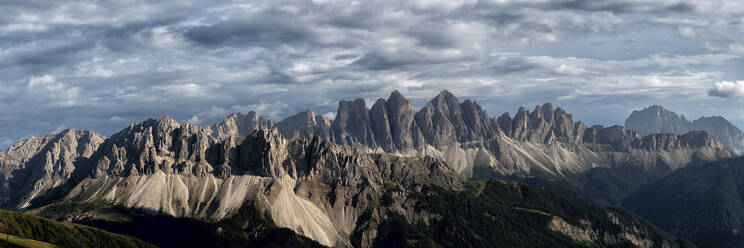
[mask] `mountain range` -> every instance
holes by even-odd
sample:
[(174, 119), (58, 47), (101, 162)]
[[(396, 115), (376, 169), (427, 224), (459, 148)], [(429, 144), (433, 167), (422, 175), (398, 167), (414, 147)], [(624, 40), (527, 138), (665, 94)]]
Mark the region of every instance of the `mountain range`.
[[(119, 230), (133, 230), (100, 218), (102, 211), (137, 218), (171, 217), (199, 221), (218, 239), (256, 244), (286, 228), (302, 236), (288, 239), (300, 244), (347, 247), (412, 246), (492, 245), (515, 247), (551, 246), (556, 247), (594, 246), (689, 247), (689, 243), (661, 231), (639, 217), (622, 210), (577, 202), (573, 198), (583, 199), (596, 204), (617, 206), (643, 186), (678, 170), (734, 156), (719, 139), (701, 130), (680, 135), (665, 133), (644, 136), (620, 126), (584, 126), (564, 110), (545, 103), (531, 111), (521, 107), (512, 118), (508, 113), (492, 118), (476, 101), (461, 101), (444, 90), (418, 111), (396, 90), (387, 99), (379, 98), (369, 109), (363, 99), (340, 102), (335, 120), (329, 121), (309, 109), (277, 122), (259, 116), (254, 112), (234, 114), (212, 126), (183, 125), (168, 117), (138, 122), (109, 137), (88, 131), (66, 130), (58, 134), (24, 140), (0, 154), (0, 206), (7, 209), (39, 212), (48, 217), (77, 222), (94, 223)], [(158, 238), (131, 231), (131, 235), (161, 246), (169, 244)], [(560, 196), (539, 187), (487, 178), (511, 179), (541, 185), (564, 194)], [(244, 217), (247, 205), (252, 218)], [(303, 235), (314, 242), (302, 241)]]
[(644, 109), (633, 111), (629, 117), (625, 120), (625, 127), (631, 130), (637, 131), (640, 135), (647, 135), (655, 133), (665, 133), (682, 134), (696, 130), (706, 131), (721, 140), (725, 146), (737, 154), (741, 155), (744, 151), (744, 132), (724, 118), (720, 116), (702, 117), (692, 121), (687, 120), (685, 117), (669, 111), (658, 105), (654, 105)]

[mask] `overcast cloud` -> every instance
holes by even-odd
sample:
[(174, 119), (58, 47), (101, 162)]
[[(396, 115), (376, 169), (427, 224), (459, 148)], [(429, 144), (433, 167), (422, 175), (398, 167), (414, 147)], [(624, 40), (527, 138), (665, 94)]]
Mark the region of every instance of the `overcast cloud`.
[(234, 112), (254, 110), (275, 120), (308, 108), (332, 117), (338, 100), (363, 97), (371, 104), (376, 97), (386, 97), (397, 88), (419, 108), (440, 90), (448, 89), (461, 99), (476, 99), (492, 116), (549, 101), (570, 111), (576, 119), (589, 124), (621, 124), (631, 111), (656, 103), (689, 117), (721, 115), (744, 127), (744, 27), (744, 4), (740, 1), (646, 1), (632, 0), (610, 1), (580, 0), (558, 1), (467, 1), (320, 1), (109, 1), (41, 1), (25, 0), (0, 2), (0, 148), (4, 149), (19, 139), (56, 132), (65, 128), (88, 129), (109, 135), (136, 121), (167, 115), (183, 122), (211, 124)]

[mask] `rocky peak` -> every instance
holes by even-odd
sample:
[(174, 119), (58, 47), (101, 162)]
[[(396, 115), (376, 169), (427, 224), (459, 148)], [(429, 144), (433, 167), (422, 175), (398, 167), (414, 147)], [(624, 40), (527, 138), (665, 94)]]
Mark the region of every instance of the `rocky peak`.
[(684, 116), (678, 116), (675, 112), (668, 111), (661, 106), (657, 105), (654, 105), (639, 111), (635, 109), (625, 121), (625, 127), (629, 129), (637, 131), (641, 135), (646, 135), (654, 133), (665, 133), (682, 134), (689, 131), (691, 123), (686, 120)]
[(445, 90), (432, 99), (426, 106), (417, 113), (415, 117), (423, 135), (428, 143), (437, 146), (441, 146), (454, 143), (460, 135), (465, 133), (466, 126), (462, 118), (462, 112), (458, 100), (449, 92)]
[(528, 111), (523, 107), (520, 107), (510, 125), (508, 115), (502, 115), (497, 121), (505, 134), (511, 134), (511, 137), (518, 140), (549, 144), (558, 141), (568, 143), (574, 143), (582, 141), (583, 130), (586, 127), (576, 126), (580, 123), (574, 123), (571, 115), (561, 108), (554, 108), (550, 102), (545, 104), (536, 106), (532, 112)]
[(400, 105), (409, 104), (409, 102), (398, 90), (394, 90), (390, 95), (388, 99), (388, 102), (392, 102), (397, 105)]
[(487, 111), (478, 104), (478, 102), (467, 99), (460, 104), (461, 106), (463, 119), (467, 129), (466, 136), (461, 138), (461, 140), (483, 140), (491, 139), (495, 136), (496, 132), (489, 118)]
[(231, 115), (221, 122), (214, 125), (212, 128), (214, 136), (223, 139), (228, 136), (239, 136), (243, 137), (250, 134), (257, 129), (263, 129), (275, 127), (274, 121), (261, 117), (255, 111), (251, 111), (246, 114), (240, 113), (236, 113)]
[(287, 147), (287, 142), (277, 129), (258, 129), (248, 136), (241, 145), (240, 154), (240, 168), (251, 171), (261, 176), (280, 177), (288, 173), (283, 166), (284, 162), (289, 154)]
[(315, 113), (312, 109), (308, 109), (286, 118), (275, 125), (285, 137), (292, 138), (298, 138), (308, 134), (314, 134), (326, 139), (330, 138), (330, 127), (322, 116)]
[(509, 113), (508, 112), (504, 112), (503, 114), (496, 118), (495, 118), (494, 122), (496, 123), (497, 128), (507, 136), (511, 136), (513, 132), (513, 121)]
[(165, 117), (158, 119), (150, 119), (130, 126), (112, 136), (103, 146), (103, 152), (100, 158), (97, 158), (95, 176), (109, 175), (114, 176), (126, 176), (132, 174), (150, 174), (160, 170), (166, 173), (177, 173), (202, 175), (213, 171), (214, 166), (221, 165), (222, 158), (215, 151), (218, 140), (212, 136), (209, 128), (186, 124), (182, 126), (173, 119)]
[(417, 148), (424, 146), (424, 139), (419, 128), (419, 126), (415, 121), (416, 110), (411, 105), (409, 101), (396, 90), (391, 93), (391, 95), (385, 103), (385, 106), (389, 123), (390, 133), (395, 149), (404, 152), (411, 151)]

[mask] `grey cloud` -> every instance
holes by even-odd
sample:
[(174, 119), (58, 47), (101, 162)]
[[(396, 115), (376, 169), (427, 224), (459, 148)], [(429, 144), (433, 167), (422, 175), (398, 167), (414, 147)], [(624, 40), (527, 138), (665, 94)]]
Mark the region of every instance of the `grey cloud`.
[(210, 47), (235, 46), (235, 47), (252, 46), (257, 46), (272, 47), (286, 43), (293, 44), (314, 43), (315, 38), (313, 33), (305, 28), (305, 26), (280, 12), (273, 11), (263, 15), (237, 18), (219, 22), (211, 25), (193, 27), (184, 33), (184, 37), (196, 43)]
[(365, 54), (361, 57), (353, 62), (351, 65), (355, 67), (370, 70), (389, 70), (395, 68), (399, 68), (407, 64), (415, 62), (412, 60), (396, 59), (374, 52), (370, 52)]
[(333, 57), (334, 60), (341, 60), (357, 58), (360, 56), (356, 54), (340, 54)]
[(418, 44), (425, 47), (436, 48), (450, 48), (456, 46), (457, 42), (454, 37), (447, 33), (443, 31), (446, 28), (442, 25), (438, 24), (433, 24), (431, 25), (425, 25), (415, 26), (411, 27), (407, 33), (414, 37), (418, 40)]
[(578, 0), (567, 0), (565, 1), (548, 1), (542, 8), (553, 10), (562, 10), (566, 9), (588, 11), (604, 11), (623, 14), (626, 13), (649, 12), (672, 12), (685, 13), (695, 11), (695, 6), (686, 2), (681, 1), (673, 4), (655, 3), (638, 4), (627, 1), (614, 1)]

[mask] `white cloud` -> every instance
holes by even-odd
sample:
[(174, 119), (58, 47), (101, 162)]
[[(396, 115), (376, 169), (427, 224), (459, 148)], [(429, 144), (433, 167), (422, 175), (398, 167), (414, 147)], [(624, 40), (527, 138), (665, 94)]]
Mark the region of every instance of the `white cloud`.
[(119, 116), (111, 116), (113, 117), (109, 118), (109, 121), (114, 122), (116, 123), (125, 121), (125, 119)]
[(201, 123), (200, 119), (196, 116), (193, 116), (185, 122), (190, 123), (196, 125), (202, 124)]
[(696, 35), (696, 33), (694, 29), (690, 27), (686, 26), (679, 26), (678, 28), (679, 32), (682, 37), (691, 38), (695, 37)]
[(27, 96), (30, 96), (26, 100), (46, 106), (57, 107), (70, 107), (78, 105), (81, 91), (81, 88), (77, 87), (71, 87), (59, 81), (52, 75), (44, 75), (42, 76), (32, 76), (29, 80), (27, 86)]
[(66, 127), (68, 126), (62, 125), (60, 125), (56, 127), (51, 133), (52, 134), (57, 134), (69, 128)]
[(555, 72), (559, 74), (570, 75), (578, 75), (584, 73), (586, 70), (582, 68), (566, 65), (561, 65), (555, 69)]
[(710, 96), (728, 98), (733, 98), (740, 97), (744, 96), (744, 80), (737, 81), (726, 81), (716, 82), (713, 88), (709, 89), (708, 93)]
[(234, 105), (228, 108), (224, 108), (216, 106), (213, 106), (208, 110), (200, 112), (190, 118), (187, 122), (194, 124), (209, 124), (220, 120), (234, 113), (241, 113), (245, 114), (251, 111), (255, 111), (260, 116), (275, 120), (279, 120), (290, 113), (290, 106), (286, 103), (282, 101), (275, 101), (271, 102), (261, 102), (256, 104), (242, 105)]
[(60, 90), (64, 88), (64, 84), (57, 82), (54, 76), (48, 75), (42, 76), (32, 76), (29, 80), (28, 84), (28, 88), (31, 90), (39, 89), (53, 91)]
[(152, 88), (172, 96), (183, 97), (191, 97), (189, 98), (198, 97), (208, 97), (207, 91), (207, 87), (199, 84), (193, 83), (185, 83), (183, 84), (174, 84), (160, 85), (152, 87)]
[(336, 112), (328, 112), (322, 115), (324, 119), (329, 120), (334, 120), (337, 114)]

